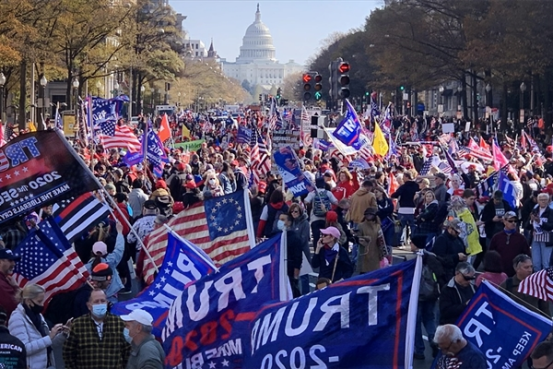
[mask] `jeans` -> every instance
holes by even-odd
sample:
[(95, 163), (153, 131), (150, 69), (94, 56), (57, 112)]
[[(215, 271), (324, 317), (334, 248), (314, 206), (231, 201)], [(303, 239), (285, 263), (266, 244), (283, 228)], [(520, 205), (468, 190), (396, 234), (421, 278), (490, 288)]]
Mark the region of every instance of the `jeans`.
[(422, 335), (422, 324), (424, 325), (428, 338), (430, 346), (432, 345), (434, 336), (437, 326), (437, 300), (433, 300), (429, 301), (419, 301), (417, 314), (415, 336), (415, 343), (414, 352), (417, 354), (424, 354), (425, 350), (425, 346), (424, 341)]
[(531, 246), (532, 248), (532, 256), (533, 268), (535, 272), (544, 269), (548, 268), (551, 264), (552, 254), (552, 250), (553, 250), (552, 246), (547, 246), (547, 244), (543, 242), (539, 242), (533, 241)]
[[(402, 235), (404, 235), (404, 233), (406, 226), (409, 226), (409, 234), (412, 236), (415, 230), (415, 219), (413, 214), (398, 214), (398, 218), (400, 221), (402, 229)], [(407, 235), (405, 238), (404, 236), (404, 242), (407, 243), (408, 237)]]

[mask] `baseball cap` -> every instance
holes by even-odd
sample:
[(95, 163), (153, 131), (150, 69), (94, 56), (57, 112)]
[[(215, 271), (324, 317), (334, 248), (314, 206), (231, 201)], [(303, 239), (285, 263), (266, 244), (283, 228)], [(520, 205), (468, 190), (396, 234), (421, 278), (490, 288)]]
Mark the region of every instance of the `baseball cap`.
[(460, 225), (461, 221), (459, 219), (455, 218), (447, 222), (446, 226), (452, 228), (459, 233), (461, 232), (461, 228)]
[(507, 212), (503, 215), (503, 219), (506, 220), (510, 220), (508, 219), (516, 218), (517, 220), (517, 214), (513, 211), (509, 211)]
[(323, 234), (327, 235), (331, 235), (335, 238), (340, 238), (340, 231), (335, 227), (331, 227), (333, 226), (324, 229), (321, 229), (320, 233)]
[(443, 173), (439, 172), (440, 173), (436, 173), (434, 176), (435, 178), (439, 178), (443, 180), (444, 182), (446, 179), (446, 175)]
[(136, 309), (131, 312), (131, 313), (127, 315), (123, 315), (120, 317), (122, 320), (127, 322), (134, 321), (147, 326), (152, 326), (153, 321), (153, 317), (147, 312), (141, 309)]
[(107, 253), (107, 246), (104, 242), (100, 241), (94, 243), (92, 248), (93, 254), (101, 253), (101, 255), (106, 255)]
[(20, 261), (21, 259), (22, 258), (18, 255), (13, 253), (12, 250), (8, 249), (0, 249), (0, 259), (4, 259), (12, 261)]

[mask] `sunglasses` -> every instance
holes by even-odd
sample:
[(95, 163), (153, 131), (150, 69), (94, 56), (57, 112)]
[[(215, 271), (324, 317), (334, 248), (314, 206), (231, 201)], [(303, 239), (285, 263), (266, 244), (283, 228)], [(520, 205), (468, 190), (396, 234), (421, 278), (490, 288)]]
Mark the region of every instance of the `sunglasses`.
[(463, 275), (461, 276), (465, 279), (463, 280), (470, 281), (474, 280), (477, 278), (474, 276), (469, 276)]
[(518, 221), (514, 220), (507, 220), (508, 223), (515, 223)]
[(301, 213), (297, 210), (293, 210), (293, 211), (290, 212), (292, 213)]

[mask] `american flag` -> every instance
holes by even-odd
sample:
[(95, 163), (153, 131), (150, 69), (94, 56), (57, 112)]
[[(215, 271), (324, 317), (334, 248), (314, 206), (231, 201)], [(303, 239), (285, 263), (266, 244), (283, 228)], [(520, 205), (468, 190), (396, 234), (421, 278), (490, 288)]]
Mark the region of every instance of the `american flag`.
[(261, 135), (255, 130), (252, 135), (252, 139), (251, 143), (252, 147), (251, 156), (252, 170), (255, 172), (254, 177), (259, 179), (260, 175), (265, 175), (271, 171), (271, 149), (266, 143)]
[(105, 149), (107, 150), (115, 148), (127, 148), (131, 152), (139, 152), (141, 149), (141, 144), (137, 137), (127, 125), (117, 125), (115, 121), (106, 121), (100, 124), (100, 132), (99, 137)]
[(433, 156), (430, 156), (425, 162), (422, 168), (419, 173), (419, 175), (424, 176), (428, 174), (432, 166), (433, 160)]
[(55, 223), (51, 217), (40, 222), (37, 228), (33, 229), (14, 251), (14, 253), (20, 255), (22, 259), (14, 268), (14, 280), (21, 288), (28, 283), (38, 284), (45, 288), (45, 306), (54, 294), (78, 288), (87, 280), (89, 274), (74, 248), (69, 244), (61, 230)]
[(548, 269), (544, 269), (538, 272), (534, 273), (526, 278), (519, 284), (518, 291), (520, 293), (532, 296), (539, 299), (546, 301), (553, 301), (553, 268), (549, 267)]
[(310, 124), (310, 119), (311, 119), (307, 110), (305, 106), (303, 105), (302, 104), (301, 115), (301, 120), (302, 124)]
[(86, 107), (88, 103), (88, 101), (84, 101), (79, 96), (80, 107), (80, 111), (78, 125), (78, 134), (79, 138), (83, 143), (86, 146), (88, 146), (88, 133), (86, 121)]
[(53, 216), (57, 224), (65, 235), (68, 241), (72, 243), (84, 232), (94, 225), (100, 220), (106, 218), (110, 212), (107, 205), (99, 201), (91, 192), (87, 192), (78, 197), (65, 200), (55, 207)]
[(452, 169), (450, 165), (446, 163), (441, 161), (438, 166), (438, 170), (439, 168), (444, 174), (448, 174), (447, 175), (452, 173)]
[[(167, 224), (177, 234), (203, 249), (217, 265), (221, 265), (248, 251), (252, 246), (249, 239), (249, 223), (246, 219), (249, 206), (248, 197), (243, 190), (223, 196), (208, 199), (201, 203), (196, 204), (180, 213)], [(155, 264), (159, 268), (163, 262), (168, 238), (168, 231), (164, 226), (149, 234), (144, 242)], [(147, 284), (151, 284), (154, 278), (155, 269), (150, 258), (144, 258), (142, 266), (144, 279)], [(250, 232), (253, 236), (254, 230), (250, 228)]]
[(270, 109), (269, 124), (269, 128), (272, 130), (279, 130), (283, 128), (283, 122), (279, 112), (278, 113), (277, 104), (275, 98), (272, 98), (271, 108)]
[(59, 110), (59, 101), (56, 106), (55, 117), (55, 127), (61, 130), (63, 130), (63, 123)]

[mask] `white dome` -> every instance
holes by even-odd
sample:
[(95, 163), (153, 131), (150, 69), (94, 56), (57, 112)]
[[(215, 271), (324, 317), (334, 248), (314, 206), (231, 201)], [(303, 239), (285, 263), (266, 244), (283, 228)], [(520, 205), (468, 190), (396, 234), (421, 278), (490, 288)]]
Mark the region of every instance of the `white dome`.
[(272, 37), (268, 28), (261, 21), (261, 15), (258, 4), (254, 22), (247, 29), (244, 37), (242, 46), (240, 48), (240, 54), (237, 59), (237, 63), (250, 63), (256, 61), (276, 61), (275, 56), (275, 48), (273, 45)]

